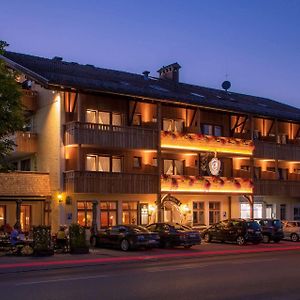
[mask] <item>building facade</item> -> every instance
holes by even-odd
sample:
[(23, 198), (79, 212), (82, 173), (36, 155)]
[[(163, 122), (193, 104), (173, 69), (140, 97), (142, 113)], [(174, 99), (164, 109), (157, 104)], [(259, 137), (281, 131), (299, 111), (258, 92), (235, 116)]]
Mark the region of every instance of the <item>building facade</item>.
[[(2, 185), (0, 196), (0, 222), (13, 224), (18, 217), (24, 230), (28, 230), (32, 225), (51, 224), (54, 231), (61, 224), (79, 223), (85, 226), (101, 228), (120, 223), (145, 225), (156, 220), (178, 222), (194, 226), (207, 225), (233, 217), (264, 217), (300, 220), (300, 110), (296, 108), (267, 99), (180, 83), (179, 78), (180, 66), (176, 63), (160, 69), (158, 78), (150, 77), (147, 71), (141, 75), (97, 68), (93, 66), (66, 62), (58, 57), (49, 59), (10, 52), (6, 52), (3, 58), (8, 67), (18, 71), (20, 75), (18, 80), (23, 87), (23, 101), (27, 119), (26, 128), (14, 136), (17, 146), (10, 159), (17, 171), (8, 175), (18, 178), (17, 191), (12, 193), (9, 181)], [(37, 188), (39, 184), (44, 187), (43, 192)]]

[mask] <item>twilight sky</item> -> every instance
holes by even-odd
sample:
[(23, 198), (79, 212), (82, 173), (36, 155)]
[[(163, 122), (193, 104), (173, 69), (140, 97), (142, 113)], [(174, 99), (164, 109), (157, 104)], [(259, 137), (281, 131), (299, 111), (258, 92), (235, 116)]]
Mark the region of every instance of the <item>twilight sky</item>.
[(227, 77), (232, 83), (231, 91), (266, 97), (295, 106), (300, 108), (300, 0), (140, 0), (32, 0), (12, 0), (1, 3), (1, 12), (0, 39), (5, 40), (11, 45), (7, 50), (47, 57), (61, 56), (67, 61), (74, 61), (85, 64), (89, 63), (99, 67), (122, 70), (137, 73), (149, 70), (152, 76), (157, 76), (156, 71), (163, 65), (177, 62), (183, 67), (180, 71), (180, 81), (209, 87), (220, 88), (222, 83)]

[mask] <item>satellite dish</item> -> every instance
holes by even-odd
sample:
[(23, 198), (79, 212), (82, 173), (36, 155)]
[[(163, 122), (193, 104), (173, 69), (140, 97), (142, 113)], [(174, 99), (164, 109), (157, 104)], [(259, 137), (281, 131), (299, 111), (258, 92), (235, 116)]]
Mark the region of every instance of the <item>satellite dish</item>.
[(224, 81), (222, 84), (222, 87), (226, 92), (229, 88), (230, 90), (231, 85), (230, 81)]

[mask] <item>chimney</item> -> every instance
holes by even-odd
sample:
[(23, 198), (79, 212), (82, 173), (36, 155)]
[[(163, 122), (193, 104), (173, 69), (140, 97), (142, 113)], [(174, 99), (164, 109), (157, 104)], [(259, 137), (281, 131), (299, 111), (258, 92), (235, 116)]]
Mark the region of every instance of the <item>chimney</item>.
[(167, 66), (164, 66), (157, 71), (159, 74), (159, 78), (162, 79), (166, 79), (171, 80), (177, 83), (179, 82), (179, 70), (181, 67), (177, 62), (172, 64), (171, 64)]
[(145, 70), (142, 74), (144, 75), (144, 80), (148, 80), (149, 78), (149, 76), (150, 72), (146, 70), (146, 72)]

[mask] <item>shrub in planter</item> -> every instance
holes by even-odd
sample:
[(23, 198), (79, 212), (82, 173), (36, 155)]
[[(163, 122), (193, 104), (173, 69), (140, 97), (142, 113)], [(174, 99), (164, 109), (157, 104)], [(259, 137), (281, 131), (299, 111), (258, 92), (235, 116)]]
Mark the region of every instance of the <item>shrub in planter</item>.
[(54, 253), (52, 241), (51, 236), (51, 228), (50, 226), (46, 226), (40, 225), (42, 226), (34, 226), (33, 229), (33, 245), (34, 255), (42, 256), (47, 255), (53, 255)]
[(70, 253), (75, 254), (82, 254), (87, 253), (89, 252), (89, 248), (86, 242), (86, 237), (85, 228), (81, 226), (78, 224), (71, 224), (69, 227), (70, 247)]

